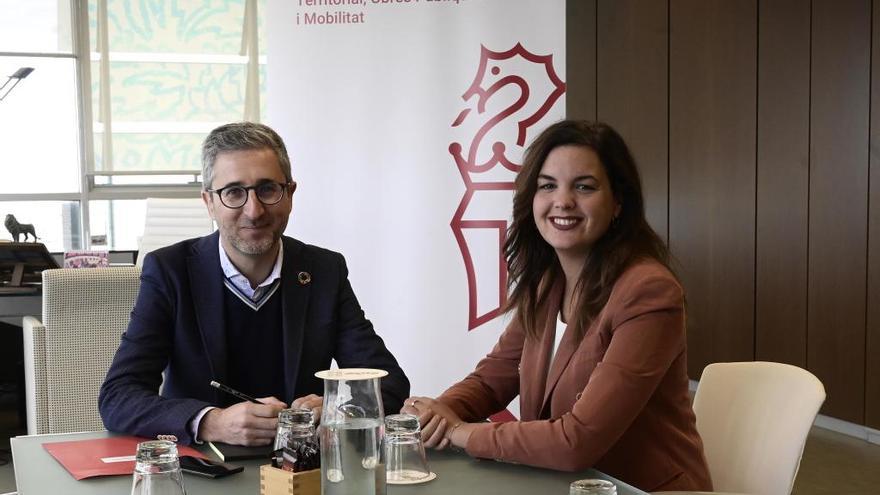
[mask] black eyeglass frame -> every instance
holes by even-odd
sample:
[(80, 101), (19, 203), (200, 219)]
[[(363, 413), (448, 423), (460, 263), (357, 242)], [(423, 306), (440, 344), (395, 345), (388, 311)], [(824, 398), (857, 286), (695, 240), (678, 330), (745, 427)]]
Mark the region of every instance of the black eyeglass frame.
[[(206, 189), (205, 191), (211, 193), (216, 193), (221, 203), (226, 207), (232, 209), (239, 209), (244, 207), (249, 200), (251, 190), (255, 190), (255, 195), (258, 201), (265, 206), (270, 206), (280, 203), (286, 193), (289, 189), (292, 195), (296, 188), (296, 182), (294, 181), (284, 183), (271, 181), (259, 183), (251, 186), (246, 186), (234, 184), (217, 189)], [(282, 187), (282, 192), (276, 201), (272, 202), (267, 202), (261, 199), (257, 189), (268, 184), (275, 184)], [(235, 188), (242, 189), (245, 193), (245, 200), (240, 206), (231, 206), (226, 203), (223, 198), (223, 192)]]

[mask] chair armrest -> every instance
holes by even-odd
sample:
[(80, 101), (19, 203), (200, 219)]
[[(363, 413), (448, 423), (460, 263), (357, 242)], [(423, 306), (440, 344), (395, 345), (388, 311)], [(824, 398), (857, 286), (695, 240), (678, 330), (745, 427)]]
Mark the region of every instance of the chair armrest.
[(23, 319), (23, 335), (27, 423), (28, 434), (40, 434), (48, 432), (48, 414), (46, 368), (46, 329), (39, 319), (26, 315)]

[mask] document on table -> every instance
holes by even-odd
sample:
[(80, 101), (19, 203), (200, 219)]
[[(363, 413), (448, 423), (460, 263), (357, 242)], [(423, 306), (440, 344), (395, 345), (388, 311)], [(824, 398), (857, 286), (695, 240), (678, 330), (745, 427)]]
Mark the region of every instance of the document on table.
[[(119, 475), (131, 475), (134, 470), (137, 444), (151, 439), (131, 436), (119, 436), (115, 437), (72, 441), (43, 443), (43, 447), (77, 480), (98, 476)], [(203, 458), (205, 455), (188, 446), (178, 445), (178, 456), (188, 455)]]

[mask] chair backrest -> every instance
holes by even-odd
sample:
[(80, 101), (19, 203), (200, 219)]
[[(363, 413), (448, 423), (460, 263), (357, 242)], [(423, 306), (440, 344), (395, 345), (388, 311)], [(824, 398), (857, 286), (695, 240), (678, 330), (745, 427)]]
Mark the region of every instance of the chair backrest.
[(43, 334), (42, 339), (44, 362), (33, 371), (44, 376), (28, 377), (28, 382), (36, 384), (35, 400), (42, 403), (42, 417), (33, 433), (61, 433), (104, 429), (97, 407), (98, 392), (128, 324), (138, 292), (140, 269), (131, 266), (84, 269), (56, 269), (43, 271)]
[(156, 249), (167, 246), (186, 239), (202, 236), (213, 232), (214, 228), (213, 222), (201, 198), (147, 198), (146, 203), (144, 232), (141, 240), (136, 265), (140, 267), (146, 254)]
[(817, 413), (826, 396), (822, 383), (810, 372), (791, 365), (768, 362), (711, 363), (704, 370), (695, 395), (693, 408), (695, 412), (698, 430), (703, 440), (708, 464), (715, 491), (747, 493), (754, 495), (790, 495), (807, 436)]

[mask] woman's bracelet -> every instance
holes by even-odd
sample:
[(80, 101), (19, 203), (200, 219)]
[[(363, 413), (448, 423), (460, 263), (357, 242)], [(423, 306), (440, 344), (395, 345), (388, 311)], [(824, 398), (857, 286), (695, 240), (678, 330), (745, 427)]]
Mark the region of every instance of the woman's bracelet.
[(447, 439), (451, 442), (452, 442), (452, 438), (455, 430), (459, 427), (465, 422), (463, 421), (459, 421), (459, 422), (450, 427), (450, 428), (447, 432)]

